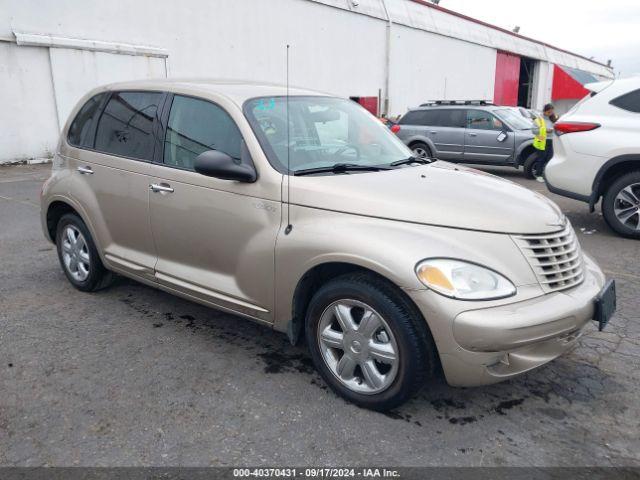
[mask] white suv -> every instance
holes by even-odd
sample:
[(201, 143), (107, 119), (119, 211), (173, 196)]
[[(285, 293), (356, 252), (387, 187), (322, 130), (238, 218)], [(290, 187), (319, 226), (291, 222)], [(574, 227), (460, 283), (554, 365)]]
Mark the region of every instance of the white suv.
[(603, 216), (610, 227), (623, 236), (640, 239), (640, 77), (591, 84), (586, 86), (592, 93), (581, 101), (555, 124), (554, 155), (545, 170), (546, 185), (552, 192), (589, 203), (592, 213), (601, 196)]

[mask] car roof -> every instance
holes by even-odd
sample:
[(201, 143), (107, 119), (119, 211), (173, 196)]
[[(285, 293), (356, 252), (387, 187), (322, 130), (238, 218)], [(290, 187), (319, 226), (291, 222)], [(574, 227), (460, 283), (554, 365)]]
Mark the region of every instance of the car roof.
[(613, 80), (608, 80), (599, 82), (589, 83), (584, 86), (587, 90), (598, 93), (608, 87), (613, 86), (622, 89), (628, 88), (632, 90), (640, 88), (640, 76), (634, 76), (632, 77), (615, 79)]
[[(209, 94), (213, 93), (225, 96), (240, 106), (248, 99), (263, 96), (271, 97), (284, 96), (288, 93), (285, 85), (253, 82), (245, 80), (192, 78), (183, 79), (152, 79), (113, 83), (98, 88), (93, 92), (121, 90), (148, 90), (152, 91), (161, 90), (170, 92), (174, 90), (187, 91), (194, 94)], [(291, 86), (289, 90), (289, 96), (334, 96), (327, 93)]]
[(498, 110), (514, 108), (501, 105), (480, 105), (472, 103), (467, 104), (447, 105), (427, 105), (414, 108), (410, 108), (408, 113), (411, 112), (423, 110), (458, 110), (462, 109), (467, 110), (485, 110), (489, 112), (494, 112)]
[(436, 105), (426, 105), (410, 109), (409, 111), (423, 110), (442, 109), (474, 109), (492, 111), (499, 110), (507, 108), (513, 108), (513, 107), (494, 105), (483, 105), (471, 103), (467, 104), (458, 104)]

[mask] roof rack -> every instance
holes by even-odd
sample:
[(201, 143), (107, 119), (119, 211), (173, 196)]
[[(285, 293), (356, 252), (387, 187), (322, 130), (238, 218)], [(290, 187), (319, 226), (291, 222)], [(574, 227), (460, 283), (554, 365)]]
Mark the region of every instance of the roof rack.
[(494, 105), (493, 101), (487, 100), (430, 100), (420, 105), (420, 107), (429, 106), (452, 105)]

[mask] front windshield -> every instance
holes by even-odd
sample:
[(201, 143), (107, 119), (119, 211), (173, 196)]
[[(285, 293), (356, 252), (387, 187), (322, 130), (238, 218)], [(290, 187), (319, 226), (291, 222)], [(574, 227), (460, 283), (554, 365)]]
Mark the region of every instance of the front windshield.
[(517, 130), (523, 130), (530, 129), (535, 126), (532, 120), (526, 118), (519, 112), (514, 110), (508, 109), (501, 109), (494, 112), (498, 117), (504, 121), (513, 128)]
[(290, 96), (289, 101), (289, 128), (287, 133), (287, 97), (266, 97), (251, 99), (245, 103), (244, 111), (270, 162), (280, 172), (287, 173), (287, 156), (289, 155), (290, 171), (295, 172), (308, 169), (331, 167), (337, 164), (351, 164), (366, 167), (383, 166), (409, 158), (413, 154), (388, 128), (359, 105), (350, 100), (331, 97), (313, 96)]

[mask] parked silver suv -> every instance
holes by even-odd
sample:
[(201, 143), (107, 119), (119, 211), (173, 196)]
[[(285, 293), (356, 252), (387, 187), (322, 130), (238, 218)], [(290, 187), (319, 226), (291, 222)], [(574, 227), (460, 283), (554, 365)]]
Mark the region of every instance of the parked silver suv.
[(534, 153), (533, 140), (533, 123), (511, 107), (503, 107), (477, 102), (436, 102), (423, 105), (406, 113), (392, 129), (404, 143), (410, 147), (416, 156), (434, 158), (455, 162), (478, 164), (511, 166), (518, 167), (524, 165), (528, 157)]
[(305, 337), (316, 369), (336, 392), (359, 405), (380, 410), (399, 406), (441, 367), (450, 385), (481, 385), (508, 379), (550, 361), (572, 347), (591, 318), (606, 323), (614, 308), (615, 293), (596, 264), (582, 251), (570, 223), (555, 204), (536, 193), (499, 178), (469, 169), (412, 157), (411, 151), (363, 108), (349, 100), (303, 90), (275, 86), (205, 81), (147, 81), (118, 84), (94, 90), (80, 101), (63, 130), (53, 162), (52, 174), (42, 188), (42, 227), (47, 238), (56, 245), (61, 266), (70, 283), (81, 291), (96, 291), (108, 285), (112, 271), (196, 302), (240, 315), (287, 334), (293, 343)]

